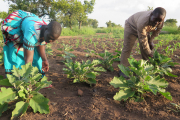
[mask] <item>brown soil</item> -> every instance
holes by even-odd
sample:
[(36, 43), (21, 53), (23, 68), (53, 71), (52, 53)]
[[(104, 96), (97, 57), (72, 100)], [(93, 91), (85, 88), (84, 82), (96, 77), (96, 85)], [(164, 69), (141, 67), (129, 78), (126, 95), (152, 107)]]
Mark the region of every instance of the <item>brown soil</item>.
[[(180, 99), (180, 65), (175, 66), (172, 73), (179, 76), (176, 78), (165, 76), (165, 79), (170, 83), (166, 91), (170, 92), (173, 98), (173, 101), (168, 100), (161, 95), (154, 95), (150, 93), (145, 97), (145, 101), (139, 103), (131, 101), (121, 102), (114, 100), (113, 101), (113, 97), (119, 89), (116, 89), (108, 83), (115, 77), (113, 76), (118, 76), (119, 68), (116, 66), (120, 63), (118, 62), (113, 63), (114, 72), (109, 72), (101, 73), (101, 75), (97, 76), (97, 84), (91, 87), (85, 83), (81, 83), (73, 84), (72, 79), (68, 79), (66, 75), (62, 69), (66, 66), (60, 61), (64, 59), (56, 55), (62, 53), (56, 49), (62, 47), (61, 43), (63, 42), (66, 44), (72, 45), (74, 50), (73, 52), (77, 57), (73, 60), (80, 61), (85, 61), (89, 59), (92, 60), (98, 57), (85, 57), (86, 52), (85, 51), (87, 48), (95, 50), (94, 41), (99, 43), (96, 48), (96, 52), (104, 52), (104, 49), (114, 53), (116, 43), (114, 41), (121, 43), (123, 41), (119, 39), (109, 38), (97, 38), (95, 37), (92, 39), (93, 43), (90, 44), (90, 38), (72, 37), (62, 37), (57, 41), (60, 43), (52, 42), (53, 55), (48, 57), (50, 65), (50, 70), (46, 75), (52, 82), (53, 87), (50, 89), (45, 88), (39, 91), (50, 100), (49, 104), (50, 112), (49, 114), (45, 114), (33, 113), (33, 109), (29, 108), (26, 114), (18, 119), (23, 120), (180, 120), (180, 113), (177, 113), (171, 110), (174, 107), (169, 103), (178, 103)], [(7, 110), (9, 111), (4, 112), (0, 118), (0, 120), (6, 120), (10, 119), (12, 110)], [(176, 62), (180, 63), (180, 58), (173, 57), (175, 55), (180, 56), (180, 50), (176, 50), (171, 58)], [(132, 54), (135, 59), (139, 60), (141, 57), (139, 53), (135, 53), (136, 49), (136, 45), (135, 44)], [(4, 69), (1, 65), (0, 70), (0, 75), (3, 75), (5, 78)], [(82, 96), (78, 96), (78, 89), (82, 90), (83, 92)], [(80, 45), (76, 49), (76, 42), (78, 40), (80, 41)], [(164, 53), (160, 51), (167, 46), (160, 48), (158, 52)], [(120, 43), (117, 49), (121, 48)], [(103, 47), (104, 43), (107, 46)], [(86, 43), (89, 43), (87, 46)], [(157, 41), (154, 42), (157, 43)]]

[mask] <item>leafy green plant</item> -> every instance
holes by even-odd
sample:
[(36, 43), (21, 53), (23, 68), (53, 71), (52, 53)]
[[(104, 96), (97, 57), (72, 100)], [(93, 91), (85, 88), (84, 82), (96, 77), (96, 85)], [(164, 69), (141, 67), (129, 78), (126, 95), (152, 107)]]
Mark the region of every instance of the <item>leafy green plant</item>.
[(176, 43), (178, 44), (178, 48), (180, 48), (180, 43)]
[(174, 108), (168, 108), (175, 112), (180, 112), (180, 104), (172, 103), (170, 104), (172, 104)]
[(95, 41), (94, 44), (95, 50), (97, 45)]
[(171, 73), (172, 71), (171, 67), (174, 67), (174, 65), (178, 65), (178, 63), (172, 61), (172, 59), (168, 57), (158, 53), (156, 49), (153, 56), (153, 58), (149, 58), (149, 62), (155, 67), (153, 68), (159, 70), (159, 74), (163, 76), (164, 74), (172, 77), (176, 77), (178, 76), (174, 75)]
[(89, 41), (92, 45), (93, 41), (92, 43), (92, 39), (93, 38), (89, 39)]
[(89, 43), (85, 41), (87, 40), (86, 39), (82, 39), (82, 44), (84, 45), (85, 43)]
[(76, 47), (77, 49), (80, 43), (78, 38), (76, 41)]
[(45, 113), (45, 114), (49, 113), (49, 107), (48, 105), (49, 99), (45, 98), (42, 94), (38, 92), (41, 89), (47, 87), (52, 83), (51, 81), (47, 81), (47, 77), (44, 76), (42, 79), (42, 74), (38, 73), (39, 71), (37, 67), (32, 67), (30, 63), (21, 66), (22, 69), (17, 68), (14, 66), (13, 65), (12, 75), (10, 75), (8, 74), (6, 79), (2, 79), (2, 77), (1, 75), (0, 85), (4, 86), (8, 86), (6, 87), (1, 87), (0, 98), (0, 117), (2, 113), (8, 109), (8, 103), (13, 101), (16, 102), (16, 106), (12, 106), (12, 108), (16, 107), (15, 108), (12, 112), (12, 116), (11, 119), (13, 119), (21, 115), (25, 114), (29, 106), (33, 109), (33, 110), (35, 114), (38, 110), (41, 113)]
[(102, 63), (98, 60), (93, 60), (92, 62), (89, 60), (85, 61), (87, 62), (82, 61), (82, 63), (75, 61), (75, 63), (71, 62), (68, 62), (64, 64), (68, 67), (62, 69), (66, 72), (64, 73), (67, 74), (67, 78), (74, 78), (73, 83), (81, 82), (85, 82), (91, 85), (92, 84), (96, 84), (96, 75), (99, 75), (98, 71), (99, 72), (105, 72), (105, 69), (101, 67), (95, 67), (100, 64)]
[[(117, 58), (116, 56), (115, 61), (120, 61), (122, 51), (116, 50), (114, 51), (118, 54), (116, 54)], [(131, 56), (130, 55), (130, 57), (131, 57)]]
[(86, 49), (88, 50), (83, 50), (89, 54), (86, 54), (86, 57), (90, 57), (94, 55), (95, 55), (95, 51), (94, 50)]
[(129, 63), (130, 63), (130, 67), (125, 67), (122, 65), (118, 65), (118, 66), (125, 75), (129, 77), (129, 79), (127, 80), (123, 77), (122, 76), (118, 78), (119, 77), (114, 77), (114, 79), (109, 83), (112, 85), (116, 88), (120, 88), (119, 93), (118, 91), (114, 97), (114, 99), (119, 101), (124, 100), (128, 100), (126, 99), (131, 98), (138, 102), (142, 101), (147, 94), (148, 92), (152, 92), (155, 96), (157, 93), (157, 92), (161, 93), (163, 96), (170, 100), (172, 100), (172, 97), (169, 92), (166, 92), (165, 89), (168, 85), (168, 83), (164, 78), (160, 78), (160, 76), (155, 76), (156, 73), (158, 73), (158, 70), (152, 70), (154, 69), (153, 65), (146, 64), (147, 61), (143, 60), (137, 61), (134, 59), (128, 59)]
[(166, 52), (165, 53), (167, 54), (168, 57), (171, 53), (170, 49), (171, 47), (171, 45), (167, 46), (165, 49), (161, 50)]
[(73, 51), (72, 46), (67, 45), (69, 44), (64, 44), (63, 42), (62, 46), (63, 44), (63, 48), (62, 49), (58, 48), (60, 49), (56, 49), (64, 52), (63, 54), (56, 55), (59, 56), (60, 56), (64, 58), (65, 60), (61, 62), (65, 62), (72, 61), (72, 58), (75, 57), (77, 57), (72, 53), (69, 52), (72, 51)]
[(106, 46), (107, 46), (104, 42), (102, 45), (102, 46), (104, 50)]
[(178, 44), (173, 42), (174, 48), (175, 51), (178, 47)]
[(98, 60), (100, 60), (103, 67), (104, 68), (107, 70), (112, 71), (110, 72), (114, 71), (113, 65), (112, 67), (114, 61), (119, 61), (118, 56), (119, 58), (119, 53), (118, 55), (114, 55), (106, 50), (105, 51), (104, 53), (95, 53), (95, 54), (100, 56), (101, 57), (103, 58)]
[(68, 52), (73, 51), (72, 47), (74, 47), (67, 44), (62, 43), (62, 45), (63, 47), (58, 49), (58, 50), (63, 51), (67, 51)]
[(139, 41), (136, 45), (136, 49), (135, 53), (139, 54), (140, 52)]

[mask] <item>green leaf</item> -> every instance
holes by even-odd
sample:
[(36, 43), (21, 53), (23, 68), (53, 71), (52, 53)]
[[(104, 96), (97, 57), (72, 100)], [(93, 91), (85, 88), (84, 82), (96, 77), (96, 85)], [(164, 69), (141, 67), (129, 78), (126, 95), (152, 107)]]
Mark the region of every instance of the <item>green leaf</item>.
[(62, 57), (62, 54), (58, 54), (60, 55), (55, 55), (58, 56)]
[(1, 105), (0, 103), (0, 115), (1, 117), (2, 113), (8, 109), (8, 103), (5, 103)]
[(137, 77), (138, 76), (142, 75), (142, 71), (134, 67), (129, 67), (132, 71), (136, 73)]
[(25, 114), (29, 105), (28, 103), (21, 101), (19, 102), (17, 102), (16, 105), (15, 109), (13, 110), (11, 119), (13, 119), (21, 115), (22, 113), (22, 115)]
[(37, 67), (33, 67), (31, 73), (32, 77), (33, 76), (37, 75), (39, 71)]
[(178, 77), (178, 76), (173, 74), (169, 72), (166, 72), (166, 75), (173, 77)]
[(91, 78), (88, 78), (88, 82), (91, 84), (96, 84), (96, 80)]
[(144, 80), (147, 81), (151, 80), (153, 78), (150, 76), (146, 76)]
[(94, 67), (94, 71), (105, 72), (107, 71), (102, 67)]
[(88, 78), (96, 79), (94, 78), (96, 78), (96, 75), (94, 73), (90, 72), (91, 73), (87, 73), (86, 76)]
[(172, 101), (172, 97), (170, 93), (168, 92), (160, 92), (163, 96)]
[(12, 72), (14, 76), (19, 77), (21, 76), (21, 73), (20, 73), (18, 68), (15, 67), (15, 65), (13, 65), (13, 69)]
[(14, 84), (16, 80), (15, 77), (11, 76), (13, 75), (7, 74), (7, 78), (8, 78), (10, 84), (12, 84), (15, 88), (15, 84)]
[(62, 51), (62, 49), (60, 48), (56, 49)]
[(15, 91), (14, 92), (12, 88), (8, 88), (6, 89), (5, 87), (1, 87), (0, 98), (0, 104), (4, 104), (6, 101), (7, 103), (13, 100), (15, 100), (16, 96), (16, 92)]
[(137, 97), (135, 100), (135, 102), (142, 102), (144, 99), (145, 98)]
[(113, 100), (119, 100), (117, 101), (126, 100), (130, 97), (134, 97), (133, 96), (135, 93), (136, 92), (131, 90), (131, 89), (127, 89), (125, 90), (121, 90), (118, 92), (116, 94), (113, 98), (115, 99)]
[(126, 67), (121, 64), (117, 66), (121, 69), (120, 70), (127, 76), (130, 77), (130, 76), (127, 70), (126, 71)]
[(26, 99), (27, 99), (26, 96), (26, 92), (25, 94), (24, 90), (20, 90), (18, 91), (19, 97)]
[(74, 83), (80, 82), (79, 79), (74, 79), (73, 82)]
[(43, 88), (47, 87), (53, 82), (51, 81), (47, 81), (47, 77), (45, 76), (41, 79), (42, 80), (35, 85), (37, 88), (35, 90), (36, 92)]
[(114, 86), (115, 88), (122, 87), (128, 87), (128, 85), (125, 78), (121, 76), (118, 78), (119, 77), (114, 77), (112, 81), (111, 80), (110, 85)]
[(3, 76), (0, 75), (0, 80), (4, 79)]
[[(24, 73), (23, 76), (24, 77), (26, 78), (29, 77), (30, 74), (33, 67), (32, 67), (30, 62), (26, 64), (21, 66), (22, 69), (21, 70), (22, 73)], [(28, 82), (28, 81), (27, 80), (27, 82)]]
[(91, 72), (97, 76), (101, 74), (97, 72), (96, 72)]
[(0, 80), (0, 85), (5, 86), (9, 86), (9, 87), (13, 86), (9, 81), (7, 78), (6, 79)]
[(149, 86), (149, 88), (153, 93), (155, 96), (157, 94), (158, 88), (157, 86), (152, 84), (148, 84)]
[(39, 73), (37, 74), (31, 78), (33, 79), (31, 80), (39, 81), (41, 79), (42, 75), (42, 74)]
[(101, 64), (101, 61), (99, 60), (94, 60), (93, 59), (92, 64), (96, 65)]
[(114, 70), (114, 69), (111, 65), (111, 67), (109, 67), (109, 69), (112, 73)]
[(44, 113), (46, 114), (50, 112), (49, 110), (49, 106), (48, 105), (49, 99), (45, 98), (43, 95), (39, 94), (34, 94), (32, 98), (31, 98), (29, 103), (32, 108), (35, 114), (38, 110), (41, 114)]
[(168, 86), (168, 82), (167, 81), (166, 82), (164, 78), (160, 78), (160, 76), (157, 76), (151, 79), (152, 80), (147, 81), (147, 84), (151, 84), (155, 85), (159, 87), (159, 86), (163, 87), (167, 87)]

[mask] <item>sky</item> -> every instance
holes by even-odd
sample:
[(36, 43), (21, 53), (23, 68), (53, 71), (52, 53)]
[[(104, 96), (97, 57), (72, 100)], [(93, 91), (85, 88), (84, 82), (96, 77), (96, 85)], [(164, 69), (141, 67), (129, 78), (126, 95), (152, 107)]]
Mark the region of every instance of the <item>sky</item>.
[[(98, 20), (99, 24), (97, 25), (100, 27), (106, 27), (106, 22), (108, 22), (110, 20), (116, 24), (119, 24), (123, 26), (124, 27), (125, 20), (136, 12), (145, 11), (148, 9), (148, 5), (150, 7), (156, 8), (157, 7), (161, 7), (165, 8), (167, 13), (166, 16), (165, 20), (168, 19), (175, 19), (179, 22), (177, 24), (179, 27), (180, 23), (180, 11), (179, 13), (180, 5), (180, 0), (96, 0), (93, 12), (90, 14), (88, 14), (88, 18), (94, 19)], [(0, 0), (0, 11), (8, 11), (8, 3), (3, 1), (4, 0)], [(79, 0), (82, 1), (84, 0)]]

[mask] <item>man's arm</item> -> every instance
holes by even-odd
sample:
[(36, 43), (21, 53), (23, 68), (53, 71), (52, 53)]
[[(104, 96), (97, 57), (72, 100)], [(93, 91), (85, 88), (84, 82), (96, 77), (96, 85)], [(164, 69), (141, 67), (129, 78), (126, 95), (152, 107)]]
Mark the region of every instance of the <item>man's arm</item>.
[(151, 50), (149, 46), (148, 37), (148, 33), (146, 32), (146, 28), (145, 27), (143, 28), (138, 30), (138, 36), (139, 42), (140, 42), (142, 46), (145, 51), (146, 54), (149, 55), (151, 54)]
[(163, 27), (164, 21), (162, 24), (158, 25), (156, 30), (152, 32), (152, 34), (149, 42), (151, 42), (155, 39), (154, 38), (158, 36), (160, 32)]

